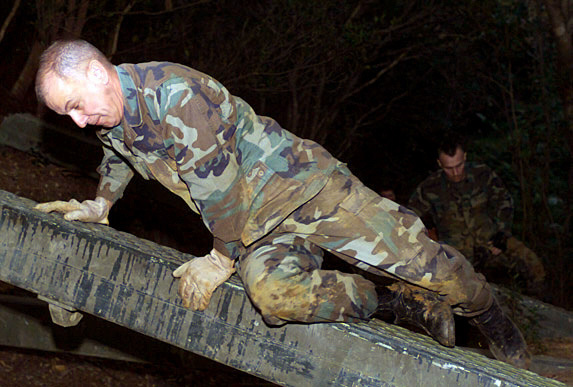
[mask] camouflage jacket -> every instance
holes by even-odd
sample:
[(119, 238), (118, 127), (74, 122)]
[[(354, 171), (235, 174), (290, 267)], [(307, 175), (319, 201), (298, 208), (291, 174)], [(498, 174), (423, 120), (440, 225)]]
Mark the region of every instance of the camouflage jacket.
[(409, 201), (409, 207), (421, 217), (430, 216), (436, 226), (440, 240), (452, 245), (467, 254), (469, 249), (476, 245), (485, 245), (497, 231), (510, 233), (513, 215), (513, 205), (511, 196), (505, 188), (500, 178), (487, 165), (466, 163), (465, 167), (466, 177), (463, 181), (456, 183), (449, 181), (441, 169), (433, 173), (418, 186)]
[(120, 124), (110, 129), (101, 129), (97, 134), (104, 144), (104, 157), (98, 169), (100, 180), (98, 194), (114, 203), (122, 194), (133, 175), (132, 167), (146, 179), (155, 179), (184, 199), (191, 208), (202, 216), (203, 221), (216, 238), (226, 243), (240, 241), (248, 245), (265, 235), (294, 210), (314, 196), (323, 188), (333, 170), (341, 164), (322, 147), (313, 141), (301, 139), (280, 127), (273, 119), (257, 115), (245, 101), (230, 94), (224, 86), (210, 76), (181, 65), (164, 62), (152, 62), (140, 64), (124, 64), (116, 67), (124, 97), (124, 115)]

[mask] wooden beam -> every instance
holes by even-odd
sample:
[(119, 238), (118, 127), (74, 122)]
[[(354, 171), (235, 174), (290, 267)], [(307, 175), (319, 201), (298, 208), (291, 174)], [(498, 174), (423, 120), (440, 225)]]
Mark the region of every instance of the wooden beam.
[(196, 312), (183, 308), (177, 295), (177, 283), (172, 276), (172, 270), (191, 256), (101, 225), (67, 222), (60, 215), (45, 214), (32, 210), (34, 202), (0, 190), (0, 280), (25, 289), (73, 309), (90, 314), (278, 384), (288, 386), (485, 386), (559, 386), (563, 384), (459, 348), (445, 348), (427, 337), (396, 326), (377, 321), (355, 324), (290, 324), (277, 328), (267, 327), (251, 304), (238, 278), (233, 277), (216, 291), (207, 310)]

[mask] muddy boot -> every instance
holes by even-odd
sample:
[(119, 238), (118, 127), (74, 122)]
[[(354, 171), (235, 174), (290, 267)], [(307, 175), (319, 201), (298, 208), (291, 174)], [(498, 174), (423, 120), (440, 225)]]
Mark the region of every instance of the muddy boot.
[(451, 307), (445, 302), (435, 293), (431, 291), (401, 282), (397, 282), (387, 287), (377, 287), (379, 303), (377, 313), (383, 314), (388, 311), (392, 312), (395, 317), (394, 323), (407, 322), (423, 329), (433, 338), (441, 344), (448, 347), (453, 347), (455, 344), (455, 324)]
[(470, 323), (478, 328), (485, 337), (488, 343), (490, 350), (496, 359), (503, 361), (519, 368), (528, 369), (531, 362), (531, 356), (527, 350), (527, 345), (520, 331), (510, 318), (503, 312), (496, 299), (494, 297), (494, 302), (490, 308), (482, 314), (471, 319)]

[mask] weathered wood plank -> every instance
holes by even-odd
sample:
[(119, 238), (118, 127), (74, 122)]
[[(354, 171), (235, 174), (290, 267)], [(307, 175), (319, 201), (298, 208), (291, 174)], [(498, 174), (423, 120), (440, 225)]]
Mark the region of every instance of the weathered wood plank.
[(154, 362), (169, 358), (175, 358), (180, 352), (174, 351), (174, 347), (116, 324), (110, 323), (90, 315), (84, 315), (79, 325), (71, 328), (65, 328), (51, 323), (50, 314), (45, 302), (33, 297), (25, 295), (0, 295), (0, 345), (3, 346), (53, 352), (65, 352), (70, 354), (88, 356), (134, 362)]
[(43, 214), (33, 210), (31, 201), (0, 191), (0, 280), (4, 281), (171, 344), (281, 385), (292, 386), (442, 386), (447, 385), (470, 386), (555, 386), (563, 384), (459, 348), (443, 348), (427, 337), (396, 326), (374, 321), (367, 324), (288, 324), (279, 328), (267, 327), (249, 301), (238, 279), (233, 277), (216, 291), (208, 309), (203, 312), (195, 312), (183, 308), (176, 293), (177, 285), (171, 274), (172, 270), (191, 256), (104, 226), (65, 221), (58, 215)]

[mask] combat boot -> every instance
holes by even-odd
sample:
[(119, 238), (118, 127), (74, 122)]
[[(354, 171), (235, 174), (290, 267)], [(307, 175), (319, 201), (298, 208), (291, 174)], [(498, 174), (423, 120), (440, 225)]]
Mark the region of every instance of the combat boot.
[(383, 314), (388, 311), (392, 312), (395, 318), (393, 323), (407, 322), (423, 329), (433, 338), (441, 344), (448, 347), (453, 347), (455, 344), (455, 324), (452, 310), (449, 304), (440, 299), (437, 293), (421, 288), (401, 282), (397, 282), (387, 287), (377, 287), (379, 305), (376, 313)]
[(490, 350), (496, 359), (506, 362), (516, 367), (528, 369), (531, 362), (531, 356), (527, 350), (527, 345), (520, 331), (514, 323), (503, 311), (495, 298), (493, 304), (487, 311), (480, 315), (471, 319), (470, 323), (478, 328), (480, 332), (484, 335), (488, 343)]

